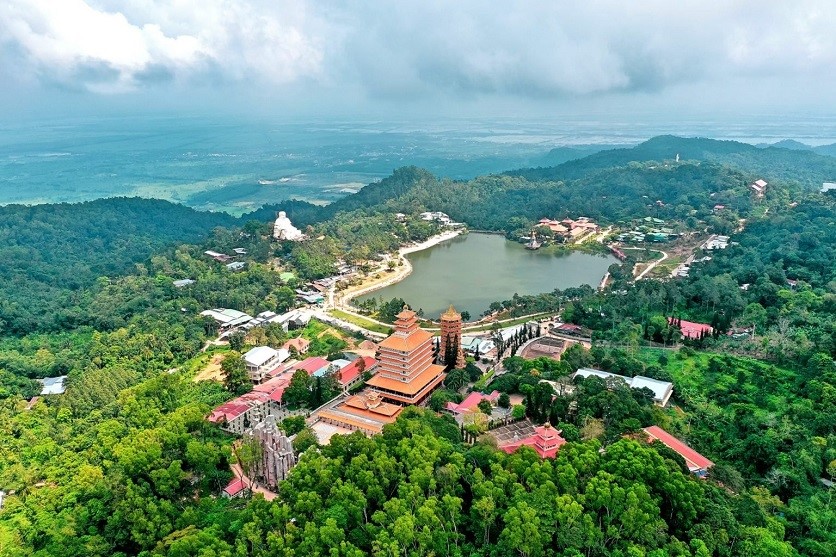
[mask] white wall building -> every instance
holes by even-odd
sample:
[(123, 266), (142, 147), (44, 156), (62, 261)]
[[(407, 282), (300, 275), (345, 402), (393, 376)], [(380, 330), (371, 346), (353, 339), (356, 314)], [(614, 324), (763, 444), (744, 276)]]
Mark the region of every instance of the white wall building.
[(260, 383), (268, 373), (290, 357), (289, 351), (284, 348), (277, 350), (267, 346), (260, 346), (252, 349), (243, 355), (248, 374), (253, 383)]
[(627, 377), (600, 370), (589, 368), (580, 368), (573, 376), (573, 378), (579, 376), (586, 378), (592, 376), (599, 377), (605, 381), (611, 378), (622, 380), (630, 387), (634, 389), (646, 388), (652, 391), (654, 395), (654, 403), (662, 407), (666, 406), (673, 392), (673, 384), (669, 382), (661, 381), (642, 376), (636, 376), (632, 378)]

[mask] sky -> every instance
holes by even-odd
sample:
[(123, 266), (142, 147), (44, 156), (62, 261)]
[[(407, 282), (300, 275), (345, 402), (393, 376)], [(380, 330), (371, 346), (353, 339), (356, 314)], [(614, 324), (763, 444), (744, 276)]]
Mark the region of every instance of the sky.
[(373, 1), (366, 2), (250, 0), (2, 0), (0, 8), (0, 117), (61, 113), (223, 112), (255, 115), (352, 117), (493, 116), (617, 113), (699, 114), (778, 113), (833, 114), (836, 103), (836, 3), (831, 0), (621, 1)]

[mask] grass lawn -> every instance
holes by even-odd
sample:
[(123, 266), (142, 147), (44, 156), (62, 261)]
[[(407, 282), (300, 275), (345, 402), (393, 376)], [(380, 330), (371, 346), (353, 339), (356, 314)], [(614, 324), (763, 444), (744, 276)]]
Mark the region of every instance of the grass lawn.
[(328, 311), (330, 315), (371, 331), (383, 334), (388, 334), (391, 332), (391, 328), (367, 319), (339, 310), (335, 310)]

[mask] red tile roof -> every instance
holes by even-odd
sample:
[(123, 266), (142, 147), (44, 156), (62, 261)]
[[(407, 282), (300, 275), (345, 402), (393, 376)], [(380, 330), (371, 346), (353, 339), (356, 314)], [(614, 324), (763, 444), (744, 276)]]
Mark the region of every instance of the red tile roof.
[(309, 375), (313, 375), (318, 370), (330, 365), (329, 361), (321, 357), (310, 357), (292, 366), (291, 369), (294, 372), (300, 369), (304, 369)]
[(223, 490), (228, 496), (233, 497), (241, 493), (245, 489), (245, 485), (243, 481), (239, 478), (233, 478), (229, 483)]
[(361, 360), (365, 364), (364, 371), (369, 369), (377, 363), (376, 359), (369, 357), (361, 357), (356, 359), (340, 371), (340, 383), (344, 386), (355, 380), (360, 374), (360, 364)]
[(700, 470), (704, 470), (712, 467), (714, 463), (691, 448), (664, 430), (657, 426), (652, 426), (644, 429), (651, 441), (658, 440), (684, 458), (688, 467), (692, 472)]
[(268, 394), (263, 392), (251, 391), (215, 408), (207, 419), (212, 423), (229, 422), (240, 416), (252, 408), (260, 404), (266, 403), (271, 398)]
[(461, 403), (457, 404), (449, 401), (446, 406), (447, 410), (459, 414), (474, 410), (482, 400), (487, 400), (492, 403), (497, 401), (500, 395), (499, 391), (494, 390), (491, 394), (487, 395), (480, 392), (471, 392)]
[(379, 342), (379, 348), (387, 348), (404, 352), (409, 352), (419, 347), (432, 338), (432, 334), (422, 329), (415, 329), (407, 335), (396, 333)]
[(368, 340), (364, 340), (358, 345), (358, 349), (365, 350), (376, 351), (378, 347), (375, 343)]
[(549, 425), (535, 427), (535, 433), (531, 436), (503, 445), (498, 448), (509, 454), (513, 453), (522, 446), (529, 446), (533, 448), (541, 458), (554, 458), (562, 445), (567, 441), (560, 436), (560, 431), (555, 429)]
[(297, 352), (302, 353), (306, 351), (310, 344), (309, 340), (300, 337), (294, 338), (287, 341), (281, 347), (288, 350), (291, 348), (296, 348)]
[[(680, 329), (683, 336), (692, 339), (698, 339), (704, 330), (708, 334), (713, 334), (713, 329), (710, 325), (701, 323), (692, 322), (684, 320), (680, 320)], [(674, 321), (674, 318), (670, 317), (668, 321), (671, 325)]]

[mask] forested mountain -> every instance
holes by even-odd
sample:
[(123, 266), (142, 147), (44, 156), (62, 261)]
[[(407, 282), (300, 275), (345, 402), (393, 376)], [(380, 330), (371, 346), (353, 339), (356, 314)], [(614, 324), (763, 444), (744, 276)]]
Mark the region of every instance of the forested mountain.
[[(709, 215), (714, 205), (724, 204), (743, 217), (754, 207), (747, 185), (762, 177), (773, 183), (765, 203), (788, 202), (793, 195), (819, 189), (828, 176), (836, 176), (836, 160), (810, 152), (773, 148), (763, 149), (736, 142), (661, 136), (633, 148), (604, 151), (550, 168), (529, 169), (459, 181), (436, 178), (426, 171), (412, 167), (399, 168), (390, 178), (363, 188), (360, 192), (323, 208), (294, 200), (265, 208), (244, 218), (271, 219), (277, 210), (285, 210), (295, 222), (304, 225), (327, 221), (340, 213), (359, 211), (363, 213), (442, 211), (474, 228), (509, 232), (527, 227), (543, 216), (562, 218), (583, 215), (607, 222), (612, 222), (641, 215), (667, 219), (703, 218)], [(678, 152), (681, 162), (673, 161)]]
[(757, 146), (762, 148), (773, 147), (795, 150), (811, 151), (821, 155), (836, 156), (836, 144), (831, 144), (812, 146), (795, 140), (787, 139), (771, 144), (758, 144)]
[(45, 317), (57, 324), (61, 322), (59, 314), (77, 304), (81, 289), (93, 285), (98, 278), (124, 274), (133, 270), (135, 264), (148, 260), (152, 255), (178, 243), (204, 240), (215, 227), (233, 225), (238, 221), (227, 214), (201, 212), (165, 201), (133, 198), (112, 198), (83, 203), (27, 206), (13, 205), (0, 208), (0, 331), (26, 332), (39, 328)]
[(819, 189), (822, 182), (833, 181), (836, 176), (836, 159), (809, 151), (784, 149), (776, 147), (760, 148), (745, 143), (699, 138), (685, 138), (673, 136), (658, 136), (630, 149), (617, 149), (600, 152), (581, 159), (570, 161), (554, 167), (525, 169), (512, 171), (508, 175), (521, 176), (531, 180), (567, 180), (581, 178), (596, 170), (624, 166), (637, 161), (673, 161), (678, 154), (681, 160), (706, 161), (730, 166), (750, 174), (755, 174), (768, 181), (777, 179), (797, 182), (809, 188)]

